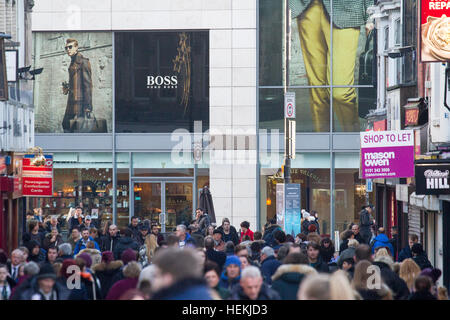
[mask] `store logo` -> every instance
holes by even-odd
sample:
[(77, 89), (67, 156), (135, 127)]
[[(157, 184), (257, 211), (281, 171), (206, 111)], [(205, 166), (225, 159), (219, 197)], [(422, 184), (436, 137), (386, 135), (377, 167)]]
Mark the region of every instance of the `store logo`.
[(177, 76), (147, 76), (147, 89), (175, 89), (177, 88), (178, 82)]
[(449, 170), (444, 171), (438, 170), (433, 170), (429, 169), (424, 172), (424, 174), (426, 181), (426, 188), (429, 189), (450, 189), (450, 187), (448, 181), (449, 174)]

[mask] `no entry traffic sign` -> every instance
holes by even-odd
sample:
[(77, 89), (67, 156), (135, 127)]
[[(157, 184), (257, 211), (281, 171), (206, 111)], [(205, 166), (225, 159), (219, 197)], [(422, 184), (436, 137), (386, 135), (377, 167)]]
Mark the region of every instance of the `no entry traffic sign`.
[(295, 119), (296, 117), (296, 111), (295, 96), (295, 92), (286, 92), (285, 96), (284, 117), (290, 119)]

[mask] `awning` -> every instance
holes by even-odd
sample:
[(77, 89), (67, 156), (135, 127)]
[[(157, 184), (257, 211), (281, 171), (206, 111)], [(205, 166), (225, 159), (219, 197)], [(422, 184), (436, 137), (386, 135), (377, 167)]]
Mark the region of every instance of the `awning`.
[(410, 196), (410, 205), (415, 206), (423, 210), (438, 211), (439, 211), (440, 207), (439, 204), (439, 200), (437, 196), (429, 195), (417, 195), (414, 191)]

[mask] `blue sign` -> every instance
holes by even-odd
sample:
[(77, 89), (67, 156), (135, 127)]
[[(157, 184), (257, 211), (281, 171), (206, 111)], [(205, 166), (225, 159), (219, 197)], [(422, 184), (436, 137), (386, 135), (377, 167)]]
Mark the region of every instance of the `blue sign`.
[(301, 191), (300, 184), (286, 184), (285, 187), (285, 230), (286, 234), (290, 234), (294, 236), (301, 232)]
[(366, 182), (366, 192), (373, 192), (373, 183), (372, 179), (367, 179)]

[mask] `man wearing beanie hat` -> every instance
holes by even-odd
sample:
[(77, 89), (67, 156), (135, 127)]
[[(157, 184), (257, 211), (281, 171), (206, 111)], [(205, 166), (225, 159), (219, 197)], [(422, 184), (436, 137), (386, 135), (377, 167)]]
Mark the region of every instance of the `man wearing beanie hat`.
[(241, 266), (241, 262), (238, 256), (232, 255), (233, 256), (228, 256), (224, 265), (224, 269), (221, 276), (219, 285), (224, 288), (230, 291), (231, 293), (232, 288), (237, 284), (238, 284), (240, 280)]
[(39, 273), (32, 279), (30, 283), (30, 287), (20, 293), (18, 300), (67, 300), (70, 295), (70, 291), (63, 285), (56, 281), (56, 275), (52, 265), (48, 263), (46, 263), (41, 266)]

